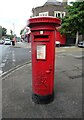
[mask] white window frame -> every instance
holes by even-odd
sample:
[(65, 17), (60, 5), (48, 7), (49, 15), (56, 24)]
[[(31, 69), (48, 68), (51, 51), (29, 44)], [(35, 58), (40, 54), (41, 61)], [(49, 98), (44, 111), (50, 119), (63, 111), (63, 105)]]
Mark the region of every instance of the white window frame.
[(54, 11), (54, 17), (59, 17), (58, 15), (59, 13), (61, 18), (61, 12), (59, 11)]
[(61, 13), (65, 15), (62, 16), (65, 17), (66, 13), (64, 12)]
[(48, 16), (48, 12), (42, 12), (38, 14), (40, 15), (38, 16)]
[[(66, 14), (65, 12), (59, 11), (54, 11), (54, 17), (59, 17), (58, 14), (60, 14), (60, 17), (63, 18)], [(63, 13), (63, 17), (62, 16)]]

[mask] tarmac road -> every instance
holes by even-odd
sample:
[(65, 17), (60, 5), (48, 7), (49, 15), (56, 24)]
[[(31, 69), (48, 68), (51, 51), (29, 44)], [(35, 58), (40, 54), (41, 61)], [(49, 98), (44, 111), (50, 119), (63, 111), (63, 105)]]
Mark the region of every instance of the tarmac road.
[[(2, 58), (2, 63), (0, 64), (0, 68), (2, 68), (2, 73), (6, 72), (11, 69), (17, 66), (17, 65), (21, 65), (30, 60), (31, 60), (31, 53), (30, 52), (31, 48), (30, 47), (32, 46), (27, 45), (26, 46), (23, 42), (23, 44), (19, 42), (19, 44), (18, 42), (15, 46), (9, 46), (7, 50), (4, 51), (6, 51), (6, 55), (3, 57)], [(20, 45), (23, 45), (23, 47), (20, 47)], [(27, 46), (27, 48), (25, 47)], [(18, 47), (17, 45), (18, 44)]]
[(55, 74), (54, 84), (54, 88), (55, 96), (54, 101), (49, 104), (42, 105), (36, 104), (32, 101), (31, 97), (32, 93), (32, 85), (31, 78), (32, 80), (31, 71), (31, 64), (28, 64), (21, 67), (15, 70), (5, 78), (2, 78), (2, 117), (5, 118), (82, 118), (82, 79), (84, 76), (82, 76), (82, 61), (81, 57), (77, 58), (71, 55), (72, 53), (73, 55), (73, 50), (76, 52), (76, 51), (80, 54), (80, 50), (76, 49), (77, 50), (73, 49), (68, 50), (67, 49), (67, 54), (65, 54), (65, 49), (61, 49), (61, 50), (59, 49), (56, 55)]

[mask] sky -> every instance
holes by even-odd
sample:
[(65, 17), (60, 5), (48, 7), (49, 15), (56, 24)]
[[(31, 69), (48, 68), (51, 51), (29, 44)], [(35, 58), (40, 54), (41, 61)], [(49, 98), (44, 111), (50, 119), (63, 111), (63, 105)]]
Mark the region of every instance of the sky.
[[(33, 8), (44, 5), (44, 3), (48, 0), (0, 0), (0, 24), (1, 26), (6, 28), (7, 29), (7, 33), (10, 33), (10, 30), (13, 30), (17, 36), (21, 36), (18, 34), (20, 34), (20, 30), (24, 28), (26, 25), (27, 21), (30, 17), (32, 14), (32, 8)], [(63, 0), (58, 0), (61, 1)]]

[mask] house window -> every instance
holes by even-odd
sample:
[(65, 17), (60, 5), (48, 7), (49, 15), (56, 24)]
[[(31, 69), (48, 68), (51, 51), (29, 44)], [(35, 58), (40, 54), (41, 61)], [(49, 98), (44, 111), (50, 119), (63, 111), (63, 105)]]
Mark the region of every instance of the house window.
[(39, 16), (48, 16), (48, 12), (41, 12), (43, 13), (39, 13)]
[(58, 17), (58, 14), (56, 12), (56, 17)]
[(65, 17), (65, 12), (62, 12), (62, 18)]
[(63, 19), (64, 15), (62, 12), (62, 17)]
[(61, 13), (58, 13), (58, 17), (61, 17)]
[(63, 18), (65, 16), (65, 12), (58, 11), (54, 11), (54, 17), (59, 17)]
[(61, 17), (61, 12), (59, 11), (54, 11), (54, 17)]

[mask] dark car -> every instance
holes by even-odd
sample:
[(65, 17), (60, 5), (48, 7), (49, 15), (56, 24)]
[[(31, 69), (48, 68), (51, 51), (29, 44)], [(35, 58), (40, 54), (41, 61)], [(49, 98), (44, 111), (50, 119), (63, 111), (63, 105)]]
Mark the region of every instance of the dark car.
[(84, 49), (84, 41), (82, 41), (78, 43), (78, 47), (83, 47)]

